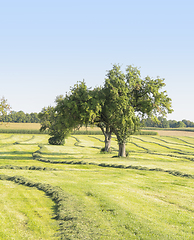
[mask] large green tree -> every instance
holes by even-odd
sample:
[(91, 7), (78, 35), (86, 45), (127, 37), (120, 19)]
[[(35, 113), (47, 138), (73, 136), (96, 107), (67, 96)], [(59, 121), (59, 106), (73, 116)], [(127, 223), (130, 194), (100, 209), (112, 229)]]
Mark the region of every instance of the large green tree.
[(112, 69), (108, 72), (103, 89), (102, 90), (104, 94), (105, 102), (104, 100), (104, 105), (102, 109), (103, 115), (103, 119), (100, 119), (109, 125), (112, 132), (116, 135), (119, 147), (119, 156), (125, 156), (125, 144), (127, 141), (129, 136), (136, 130), (138, 119), (135, 115), (135, 113), (130, 101), (129, 100), (129, 89), (127, 85), (125, 80), (125, 76), (120, 70), (119, 66), (114, 65)]
[[(109, 151), (111, 143), (111, 137), (113, 132), (116, 135), (119, 147), (119, 151), (118, 156), (126, 157), (125, 149), (125, 145), (129, 138), (139, 127), (139, 120), (146, 117), (155, 118), (159, 116), (164, 116), (168, 113), (172, 112), (171, 101), (166, 92), (161, 90), (165, 86), (164, 79), (157, 78), (153, 79), (148, 76), (143, 79), (141, 77), (139, 69), (130, 65), (126, 69), (125, 73), (122, 72), (120, 65), (113, 65), (113, 69), (109, 70), (106, 76), (104, 85), (101, 87), (92, 89), (88, 89), (84, 81), (75, 84), (71, 91), (63, 97), (58, 97), (56, 100), (56, 107), (53, 108), (49, 120), (49, 124), (42, 124), (42, 129), (48, 128), (50, 135), (56, 138), (57, 134), (62, 134), (59, 136), (64, 137), (74, 129), (77, 129), (83, 125), (96, 124), (102, 131), (105, 137), (105, 151)], [(43, 110), (44, 115), (38, 117), (43, 120), (45, 114)]]
[(103, 108), (104, 114), (106, 117), (106, 122), (108, 122), (110, 127), (117, 137), (117, 139), (119, 146), (119, 152), (118, 156), (126, 156), (125, 149), (125, 145), (128, 140), (129, 136), (137, 130), (139, 126), (139, 119), (143, 118), (148, 116), (153, 118), (160, 116), (164, 116), (168, 113), (172, 112), (171, 104), (171, 100), (168, 96), (166, 92), (161, 90), (165, 85), (164, 79), (157, 78), (153, 79), (148, 76), (144, 79), (141, 78), (140, 71), (135, 67), (131, 66), (127, 66), (125, 73), (121, 72), (121, 67), (118, 65), (113, 65), (113, 68), (108, 72), (103, 89), (105, 98), (106, 98)]

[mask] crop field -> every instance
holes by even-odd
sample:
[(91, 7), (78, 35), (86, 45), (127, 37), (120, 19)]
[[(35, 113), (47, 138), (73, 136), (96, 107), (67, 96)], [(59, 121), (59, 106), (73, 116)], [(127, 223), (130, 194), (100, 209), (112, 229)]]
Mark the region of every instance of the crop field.
[(40, 124), (38, 123), (1, 123), (0, 125), (0, 129), (24, 129), (39, 130), (40, 128)]
[(111, 239), (120, 240), (124, 239), (179, 240), (189, 240), (194, 239), (194, 136), (184, 136), (183, 132), (180, 136), (142, 136), (136, 135), (132, 137), (126, 147), (128, 155), (126, 158), (117, 158), (118, 148), (116, 138), (113, 137), (111, 145), (113, 152), (105, 154), (99, 151), (104, 147), (104, 140), (103, 135), (73, 135), (67, 139), (64, 146), (56, 146), (48, 145), (48, 134), (22, 134), (0, 133), (0, 207), (0, 239), (6, 240), (71, 239)]

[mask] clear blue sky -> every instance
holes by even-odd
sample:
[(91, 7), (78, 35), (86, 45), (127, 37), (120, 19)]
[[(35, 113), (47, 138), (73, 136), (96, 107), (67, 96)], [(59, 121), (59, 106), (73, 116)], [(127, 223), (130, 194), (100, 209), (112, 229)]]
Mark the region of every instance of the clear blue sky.
[(31, 1), (21, 0), (0, 0), (0, 78), (1, 84), (0, 95), (5, 97), (15, 111), (38, 112), (45, 106), (54, 105), (54, 101), (57, 95), (64, 94), (78, 81), (85, 79), (88, 86), (94, 87), (103, 84), (106, 73), (114, 63), (119, 63), (125, 69), (126, 65), (133, 65), (141, 68), (142, 77), (149, 76), (155, 78), (159, 76), (165, 79), (167, 93), (172, 99), (174, 113), (169, 115), (168, 119), (182, 120), (187, 119), (194, 121), (194, 10), (194, 0), (183, 0), (137, 0), (133, 1), (129, 0), (92, 0), (72, 1), (60, 0), (35, 0)]

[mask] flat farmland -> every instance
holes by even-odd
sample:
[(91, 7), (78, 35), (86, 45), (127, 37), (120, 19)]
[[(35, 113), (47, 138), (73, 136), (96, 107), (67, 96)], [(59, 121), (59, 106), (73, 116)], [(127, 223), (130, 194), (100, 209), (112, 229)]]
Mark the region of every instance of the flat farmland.
[(0, 125), (0, 129), (22, 129), (39, 130), (41, 125), (38, 123), (3, 123), (1, 124)]
[[(181, 131), (177, 129), (175, 130), (156, 130), (152, 129), (151, 131), (157, 132), (160, 136), (189, 136), (194, 137), (194, 131), (188, 131), (184, 131), (184, 129)], [(146, 131), (148, 130), (143, 130)], [(193, 128), (191, 129), (193, 130)]]
[(0, 230), (0, 239), (107, 239), (174, 239), (194, 239), (194, 216), (194, 137), (184, 135), (158, 136), (132, 136), (126, 147), (128, 154), (127, 158), (118, 158), (116, 137), (111, 140), (112, 152), (107, 154), (99, 152), (104, 145), (103, 135), (74, 135), (68, 138), (63, 146), (56, 146), (48, 145), (48, 134), (1, 134), (0, 136), (0, 187), (1, 191)]

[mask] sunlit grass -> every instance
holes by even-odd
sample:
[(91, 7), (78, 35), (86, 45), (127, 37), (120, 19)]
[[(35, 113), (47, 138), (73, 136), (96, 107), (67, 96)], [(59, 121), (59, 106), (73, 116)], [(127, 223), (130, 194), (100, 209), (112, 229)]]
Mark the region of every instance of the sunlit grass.
[(29, 240), (27, 239), (52, 239), (56, 236), (56, 232), (58, 227), (56, 222), (53, 218), (54, 214), (53, 210), (54, 204), (44, 193), (35, 189), (30, 189), (30, 188), (18, 185), (12, 182), (4, 181), (0, 181), (0, 188), (1, 196), (0, 203), (1, 207), (0, 214), (0, 222), (1, 220), (0, 229), (0, 239), (12, 239), (16, 240), (23, 239)]
[[(126, 158), (117, 158), (118, 145), (115, 138), (112, 139), (112, 152), (107, 154), (100, 153), (100, 149), (104, 146), (102, 135), (91, 136), (83, 135), (76, 135), (68, 138), (64, 146), (56, 146), (48, 145), (48, 135), (38, 135), (0, 134), (0, 165), (25, 166), (37, 166), (57, 169), (59, 171), (49, 170), (29, 170), (4, 168), (0, 170), (0, 174), (8, 176), (20, 176), (35, 182), (61, 188), (65, 195), (64, 202), (66, 218), (66, 234), (64, 229), (60, 229), (59, 220), (53, 218), (57, 209), (57, 203), (53, 201), (43, 192), (34, 187), (24, 186), (8, 181), (0, 180), (1, 202), (0, 218), (2, 223), (0, 229), (0, 239), (57, 239), (56, 234), (64, 235), (64, 239), (173, 239), (192, 239), (194, 235), (193, 229), (194, 221), (193, 215), (194, 209), (194, 182), (192, 178), (172, 175), (168, 172), (156, 171), (157, 167), (164, 170), (174, 170), (188, 174), (194, 174), (194, 165), (192, 149), (193, 139), (188, 137), (181, 137), (182, 141), (178, 138), (144, 136), (132, 137), (126, 148), (130, 155)], [(148, 169), (126, 169), (116, 168), (117, 165), (146, 167)], [(109, 164), (113, 167), (102, 167), (102, 163)], [(36, 151), (38, 158), (31, 155)], [(48, 160), (51, 162), (44, 162), (40, 160)], [(62, 163), (66, 162), (71, 164)]]

